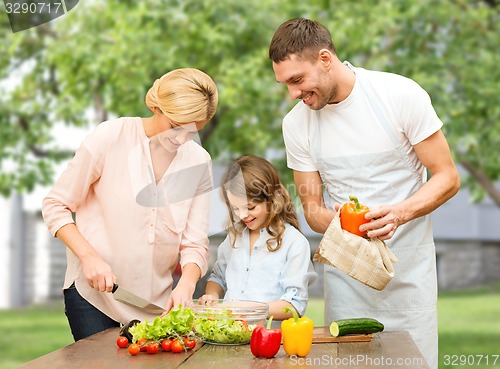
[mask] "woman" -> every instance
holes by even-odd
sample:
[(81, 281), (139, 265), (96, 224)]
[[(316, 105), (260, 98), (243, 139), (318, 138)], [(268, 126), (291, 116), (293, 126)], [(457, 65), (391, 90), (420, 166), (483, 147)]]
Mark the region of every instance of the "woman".
[[(197, 282), (207, 269), (209, 207), (210, 191), (212, 187), (211, 163), (209, 154), (192, 139), (215, 114), (218, 98), (216, 86), (211, 78), (199, 70), (186, 68), (172, 71), (156, 80), (146, 96), (146, 104), (154, 115), (146, 118), (124, 117), (103, 122), (86, 138), (65, 170), (43, 202), (42, 214), (49, 230), (67, 246), (67, 269), (64, 284), (65, 310), (75, 341), (133, 319), (152, 319), (154, 315), (114, 300), (111, 292), (115, 283), (147, 300), (168, 310), (191, 299)], [(172, 274), (179, 261), (182, 268), (182, 277), (172, 291)]]

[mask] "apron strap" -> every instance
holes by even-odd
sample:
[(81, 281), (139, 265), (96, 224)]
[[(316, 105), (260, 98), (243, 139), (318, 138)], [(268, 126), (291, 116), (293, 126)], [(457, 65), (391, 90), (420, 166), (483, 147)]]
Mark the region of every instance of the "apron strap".
[[(393, 127), (389, 122), (386, 116), (379, 105), (375, 103), (377, 100), (375, 91), (368, 78), (364, 75), (364, 71), (359, 72), (358, 69), (357, 77), (361, 87), (361, 90), (366, 94), (369, 103), (382, 126), (391, 140), (395, 147), (399, 147), (401, 144)], [(347, 64), (350, 68), (354, 70), (354, 68), (350, 63)]]
[[(421, 180), (420, 176), (416, 173), (408, 155), (407, 155), (399, 138), (398, 133), (394, 127), (389, 121), (386, 114), (384, 114), (383, 107), (377, 104), (378, 99), (375, 90), (367, 77), (365, 70), (352, 66), (348, 61), (344, 61), (344, 64), (350, 68), (356, 75), (356, 78), (360, 86), (362, 93), (364, 93), (368, 101), (380, 124), (399, 153), (404, 158), (408, 168), (411, 168), (417, 181)], [(316, 123), (316, 134), (314, 148), (311, 152), (312, 158), (320, 172), (324, 167), (321, 159), (321, 126), (319, 122), (321, 110), (317, 110), (315, 115)]]

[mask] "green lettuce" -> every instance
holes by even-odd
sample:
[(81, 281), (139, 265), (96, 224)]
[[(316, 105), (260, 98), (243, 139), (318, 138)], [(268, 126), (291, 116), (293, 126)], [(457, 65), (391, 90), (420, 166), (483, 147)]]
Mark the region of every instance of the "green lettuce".
[(151, 323), (146, 319), (142, 322), (130, 327), (129, 331), (133, 338), (133, 342), (137, 342), (140, 338), (145, 338), (148, 340), (154, 340), (158, 341), (165, 338), (180, 336), (184, 336), (192, 331), (195, 317), (192, 309), (180, 306), (171, 310), (167, 314), (162, 317), (155, 317)]
[(228, 310), (224, 312), (211, 315), (208, 313), (206, 317), (198, 316), (195, 320), (194, 325), (194, 329), (196, 333), (203, 341), (208, 342), (227, 344), (243, 344), (249, 342), (255, 325), (248, 325), (246, 321), (240, 320), (235, 320), (233, 316)]

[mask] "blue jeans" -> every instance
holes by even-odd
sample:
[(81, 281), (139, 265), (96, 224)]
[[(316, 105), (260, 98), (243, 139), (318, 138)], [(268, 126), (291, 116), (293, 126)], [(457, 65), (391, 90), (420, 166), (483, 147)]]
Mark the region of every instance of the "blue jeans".
[(78, 292), (73, 283), (68, 289), (64, 289), (65, 312), (75, 341), (82, 339), (112, 327), (119, 327), (120, 323), (115, 321), (100, 311), (81, 296)]

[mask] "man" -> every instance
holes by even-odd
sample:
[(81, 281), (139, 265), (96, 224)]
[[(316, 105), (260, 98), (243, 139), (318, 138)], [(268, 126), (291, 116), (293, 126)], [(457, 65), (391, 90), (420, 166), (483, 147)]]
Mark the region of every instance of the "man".
[[(368, 231), (367, 237), (383, 239), (399, 260), (395, 265), (395, 276), (384, 291), (373, 290), (336, 269), (325, 265), (325, 324), (335, 319), (358, 317), (373, 317), (383, 322), (388, 330), (408, 330), (431, 368), (437, 368), (437, 315), (436, 311), (437, 287), (434, 244), (430, 219), (430, 213), (457, 193), (460, 183), (459, 175), (452, 160), (447, 142), (441, 130), (442, 124), (432, 106), (428, 94), (414, 81), (398, 75), (356, 68), (347, 62), (342, 63), (337, 56), (328, 30), (317, 22), (302, 18), (287, 21), (276, 30), (270, 45), (269, 53), (277, 81), (286, 85), (292, 98), (301, 100), (284, 118), (283, 129), (288, 165), (294, 172), (294, 178), (308, 224), (316, 231), (324, 234), (341, 203), (348, 202), (349, 195), (355, 195), (372, 210), (365, 216), (372, 221), (361, 226), (360, 231)], [(328, 204), (324, 203), (322, 185), (327, 191)], [(426, 167), (430, 171), (431, 177), (427, 182)]]

